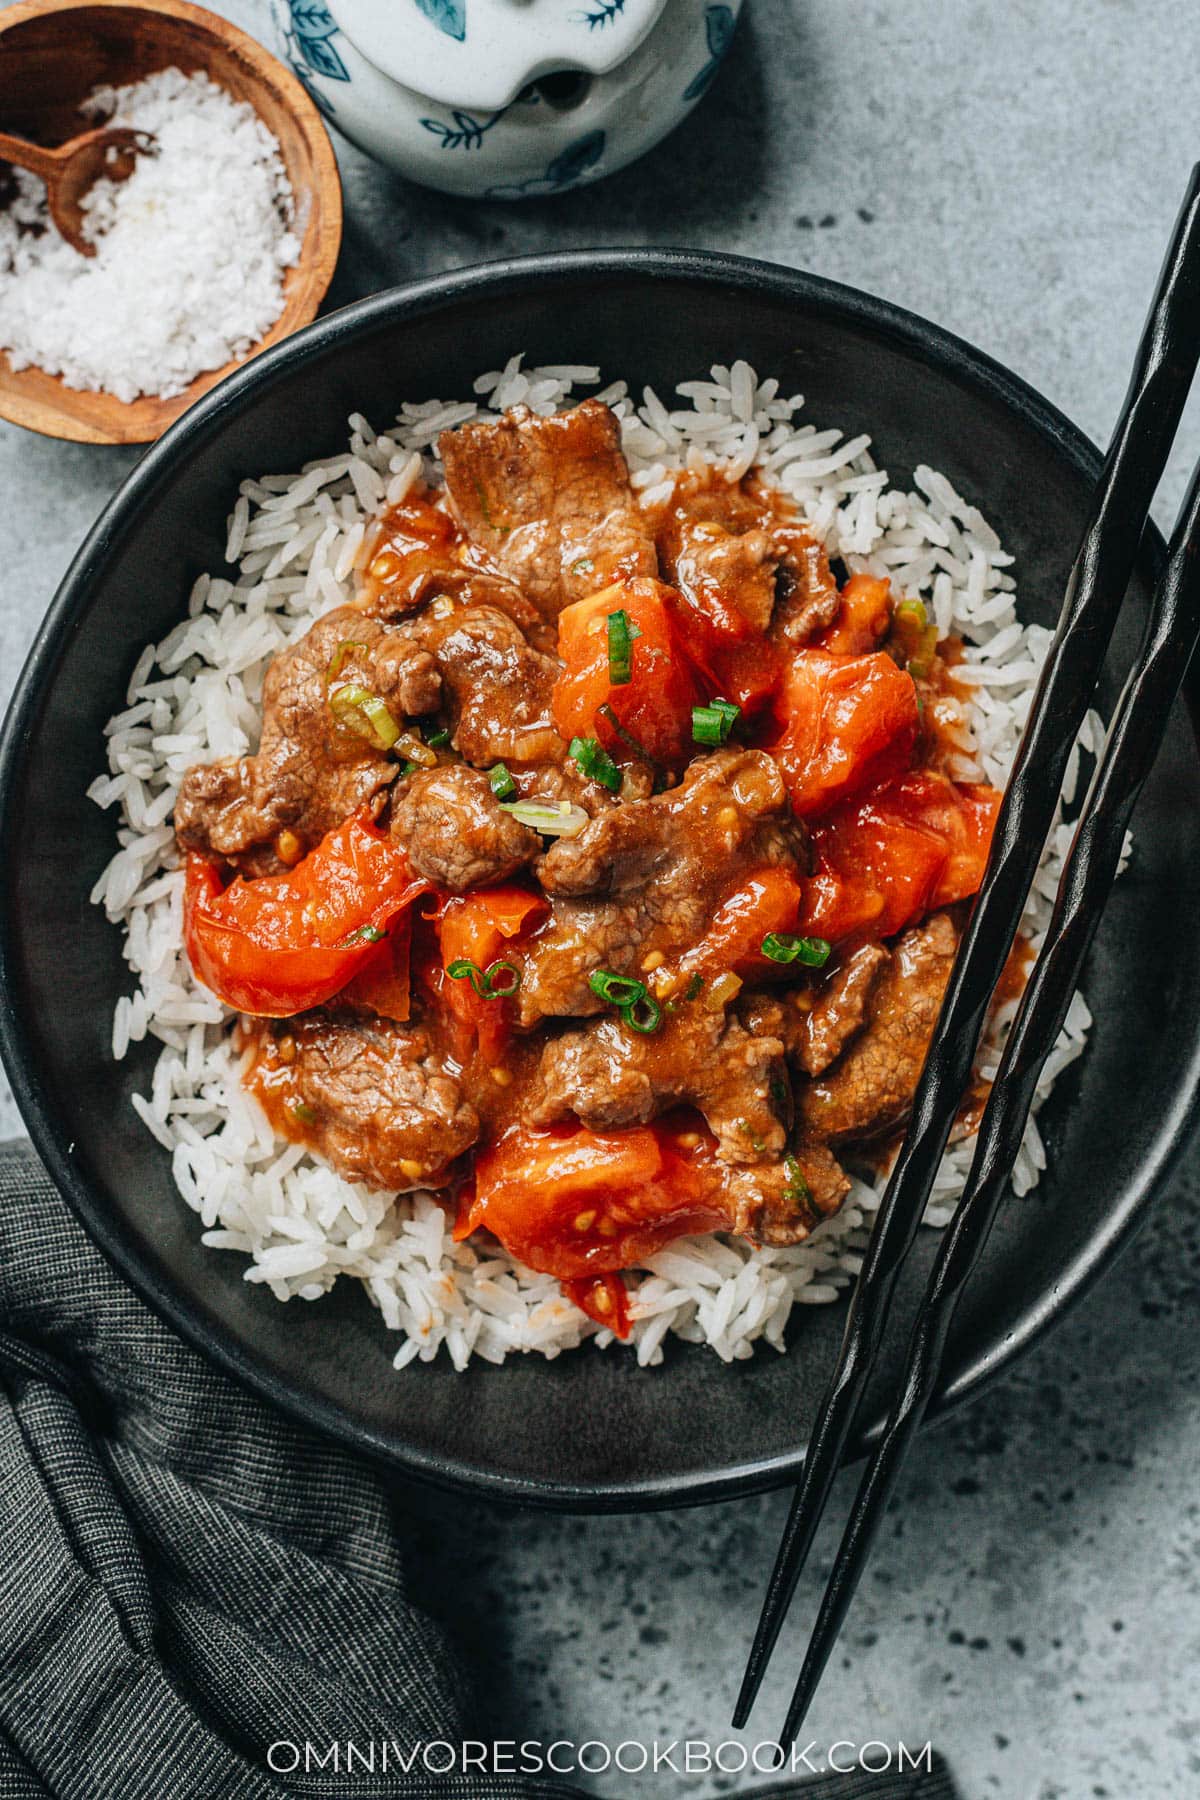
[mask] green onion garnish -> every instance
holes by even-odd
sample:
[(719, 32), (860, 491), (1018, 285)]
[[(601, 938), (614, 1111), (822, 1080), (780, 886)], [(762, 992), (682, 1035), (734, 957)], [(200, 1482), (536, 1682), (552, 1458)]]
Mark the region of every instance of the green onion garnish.
[(800, 937), (789, 934), (768, 933), (763, 939), (761, 946), (762, 954), (772, 961), (781, 964), (801, 963), (811, 967), (823, 967), (831, 953), (831, 944), (826, 940), (814, 937)]
[(446, 727), (441, 727), (425, 736), (425, 742), (431, 748), (439, 748), (449, 743), (450, 739), (450, 730)]
[(512, 814), (519, 822), (544, 835), (570, 837), (578, 835), (589, 822), (589, 815), (580, 807), (564, 802), (557, 806), (533, 800), (521, 800), (512, 802), (501, 802), (502, 809)]
[(570, 741), (569, 752), (585, 776), (600, 783), (614, 793), (620, 790), (623, 778), (620, 769), (595, 738), (575, 738)]
[(657, 1000), (648, 993), (645, 984), (633, 978), (618, 975), (608, 971), (599, 970), (589, 974), (589, 985), (594, 993), (615, 1007), (627, 1026), (638, 1034), (647, 1035), (657, 1031), (662, 1022), (662, 1009)]
[(571, 572), (579, 577), (592, 573), (595, 567), (594, 562), (590, 557), (584, 556), (571, 565)]
[(468, 979), (476, 995), (487, 1000), (510, 998), (517, 993), (521, 982), (521, 972), (516, 964), (505, 961), (495, 961), (483, 971), (472, 959), (456, 959), (447, 966), (446, 973), (452, 980)]
[(326, 687), (330, 685), (338, 674), (349, 656), (357, 650), (367, 654), (368, 646), (365, 642), (348, 640), (341, 642), (337, 645), (326, 672)]
[(406, 759), (400, 766), (399, 771), (400, 777), (404, 778), (416, 773), (420, 765), (413, 761)]
[(315, 1124), (317, 1120), (317, 1115), (314, 1109), (303, 1101), (295, 1101), (288, 1104), (288, 1110), (299, 1123), (307, 1125)]
[(503, 762), (497, 762), (489, 772), (488, 778), (492, 790), (497, 799), (503, 801), (510, 800), (517, 791), (515, 780)]
[(333, 690), (329, 697), (329, 706), (338, 722), (381, 750), (389, 750), (401, 736), (402, 729), (380, 697), (369, 690), (353, 683)]
[(609, 676), (611, 685), (623, 685), (630, 683), (632, 670), (632, 635), (627, 612), (623, 609), (618, 609), (607, 616), (607, 632)]
[(654, 997), (647, 994), (644, 998), (630, 1005), (622, 1006), (619, 1010), (624, 1021), (635, 1032), (645, 1035), (651, 1034), (658, 1029), (662, 1021), (662, 1008)]
[(717, 699), (706, 706), (695, 706), (692, 712), (693, 739), (698, 743), (712, 745), (724, 744), (728, 739), (733, 726), (740, 715), (741, 707), (721, 699)]
[(645, 984), (636, 979), (597, 969), (589, 975), (589, 986), (597, 996), (618, 1008), (635, 1005), (648, 997)]
[(792, 1199), (806, 1201), (811, 1201), (812, 1196), (810, 1187), (795, 1156), (789, 1153), (784, 1156), (783, 1161), (790, 1180), (784, 1191), (784, 1197)]
[(377, 943), (383, 940), (387, 935), (385, 931), (372, 924), (365, 924), (347, 936), (342, 942), (341, 947), (348, 947), (363, 943)]

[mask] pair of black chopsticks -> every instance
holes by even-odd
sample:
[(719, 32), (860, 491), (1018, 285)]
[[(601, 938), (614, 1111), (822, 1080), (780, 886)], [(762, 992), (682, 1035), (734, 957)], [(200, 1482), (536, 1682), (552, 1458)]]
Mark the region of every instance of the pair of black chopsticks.
[[(1150, 510), (1200, 356), (1200, 171), (1194, 168), (1142, 338), (1129, 387), (1095, 494), (1092, 515), (1068, 581), (1058, 624), (1000, 811), (985, 878), (963, 938), (900, 1151), (882, 1202), (851, 1303), (836, 1369), (818, 1413), (803, 1472), (773, 1570), (733, 1719), (741, 1727), (750, 1712), (811, 1545), (879, 1351), (900, 1268), (912, 1245), (971, 1070), (990, 1001), (1008, 956), (1053, 817), (1070, 753), (1093, 696)], [(886, 1504), (936, 1386), (946, 1339), (960, 1295), (983, 1250), (1007, 1186), (1042, 1066), (1058, 1036), (1119, 864), (1128, 821), (1166, 730), (1168, 715), (1200, 634), (1200, 465), (1178, 516), (1139, 652), (1120, 699), (1064, 868), (1050, 925), (1009, 1035), (981, 1123), (967, 1186), (944, 1237), (913, 1329), (899, 1394), (862, 1479), (823, 1599), (780, 1740), (790, 1745), (803, 1722), (882, 1522)]]

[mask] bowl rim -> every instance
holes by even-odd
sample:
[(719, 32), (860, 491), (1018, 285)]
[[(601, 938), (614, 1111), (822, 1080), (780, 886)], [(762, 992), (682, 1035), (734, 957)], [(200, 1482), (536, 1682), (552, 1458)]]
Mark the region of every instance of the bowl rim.
[[(171, 473), (178, 451), (197, 451), (230, 411), (340, 344), (396, 318), (411, 318), (484, 292), (494, 301), (554, 282), (625, 276), (766, 294), (880, 336), (949, 371), (979, 394), (1018, 412), (1088, 481), (1099, 476), (1102, 454), (1081, 430), (1023, 379), (949, 331), (881, 298), (814, 274), (720, 251), (634, 248), (537, 253), (458, 269), (397, 286), (334, 311), (255, 357), (195, 404), (148, 449), (109, 501), (77, 551), (49, 607), (21, 673), (0, 736), (0, 841), (7, 841), (41, 689), (49, 681), (97, 574)], [(719, 1469), (635, 1480), (556, 1482), (480, 1470), (468, 1462), (398, 1443), (387, 1431), (353, 1423), (336, 1406), (266, 1368), (209, 1322), (200, 1306), (138, 1254), (74, 1164), (49, 1097), (34, 1077), (32, 1047), (14, 995), (19, 991), (11, 876), (0, 877), (0, 1055), (35, 1148), (83, 1227), (158, 1316), (235, 1378), (297, 1419), (398, 1472), (441, 1487), (530, 1507), (567, 1512), (627, 1511), (705, 1503), (793, 1482), (803, 1466), (805, 1447)], [(1200, 1039), (1197, 1033), (1150, 1153), (1132, 1183), (1053, 1288), (1030, 1297), (1015, 1328), (956, 1368), (930, 1407), (930, 1422), (977, 1394), (1086, 1292), (1125, 1247), (1189, 1141), (1200, 1110)], [(859, 1457), (880, 1435), (884, 1419), (876, 1415), (857, 1430), (849, 1455)], [(1165, 558), (1162, 534), (1151, 523), (1144, 542), (1155, 574)], [(1199, 715), (1193, 690), (1186, 695), (1194, 726)]]
[[(253, 75), (260, 88), (274, 88), (285, 98), (311, 156), (313, 206), (303, 234), (295, 274), (310, 284), (302, 311), (308, 319), (274, 339), (288, 306), (286, 291), (280, 317), (229, 373), (234, 374), (314, 320), (333, 280), (343, 236), (344, 208), (340, 168), (324, 117), (314, 98), (288, 65), (257, 37), (233, 20), (189, 0), (15, 0), (0, 13), (0, 38), (46, 17), (88, 10), (151, 14), (191, 28), (230, 51)], [(156, 442), (189, 410), (229, 376), (217, 369), (200, 371), (181, 394), (168, 397), (140, 394), (127, 403), (104, 391), (94, 397), (112, 404), (114, 425), (109, 429), (59, 412), (37, 395), (0, 391), (0, 419), (54, 440), (99, 445), (141, 445)], [(312, 219), (318, 225), (310, 253), (305, 250)], [(0, 364), (11, 375), (7, 353), (0, 346)], [(261, 122), (259, 107), (250, 102)]]

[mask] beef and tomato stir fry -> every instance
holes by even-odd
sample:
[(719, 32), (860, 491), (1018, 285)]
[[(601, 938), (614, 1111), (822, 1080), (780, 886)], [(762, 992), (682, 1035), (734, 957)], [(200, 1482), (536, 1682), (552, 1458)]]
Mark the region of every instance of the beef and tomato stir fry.
[(919, 600), (894, 600), (884, 579), (838, 573), (785, 498), (755, 479), (682, 472), (668, 500), (646, 510), (632, 492), (613, 414), (591, 401), (549, 420), (523, 409), (443, 435), (444, 490), (419, 490), (383, 516), (370, 540), (357, 599), (326, 614), (268, 669), (258, 753), (188, 771), (175, 814), (188, 862), (186, 941), (197, 976), (239, 1013), (247, 1081), (282, 1134), (307, 1144), (349, 1178), (387, 1190), (442, 1189), (462, 1235), (485, 1228), (528, 1266), (553, 1273), (594, 1317), (626, 1330), (621, 1272), (680, 1234), (720, 1229), (771, 1246), (800, 1242), (849, 1190), (842, 1162), (886, 1138), (905, 1117), (955, 954), (958, 910), (980, 882), (999, 796), (948, 777), (946, 743), (962, 716), (953, 681), (954, 644), (940, 644)]

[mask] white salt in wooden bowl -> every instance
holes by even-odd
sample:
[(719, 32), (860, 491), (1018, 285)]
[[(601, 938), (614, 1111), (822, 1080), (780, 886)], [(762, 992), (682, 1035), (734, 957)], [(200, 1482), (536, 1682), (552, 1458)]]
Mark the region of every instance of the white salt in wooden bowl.
[[(331, 279), (341, 240), (342, 200), (336, 160), (320, 114), (301, 84), (259, 43), (223, 18), (180, 0), (21, 0), (0, 13), (0, 127), (45, 144), (62, 143), (82, 129), (78, 105), (97, 85), (126, 85), (172, 65), (187, 74), (202, 70), (236, 99), (250, 103), (279, 144), (303, 229), (300, 259), (284, 276), (284, 311), (250, 356), (313, 320)], [(146, 443), (155, 439), (198, 398), (239, 364), (232, 363), (197, 376), (183, 393), (166, 399), (147, 395), (126, 403), (110, 394), (76, 390), (36, 367), (15, 371), (0, 352), (0, 417), (46, 435), (90, 443)]]

